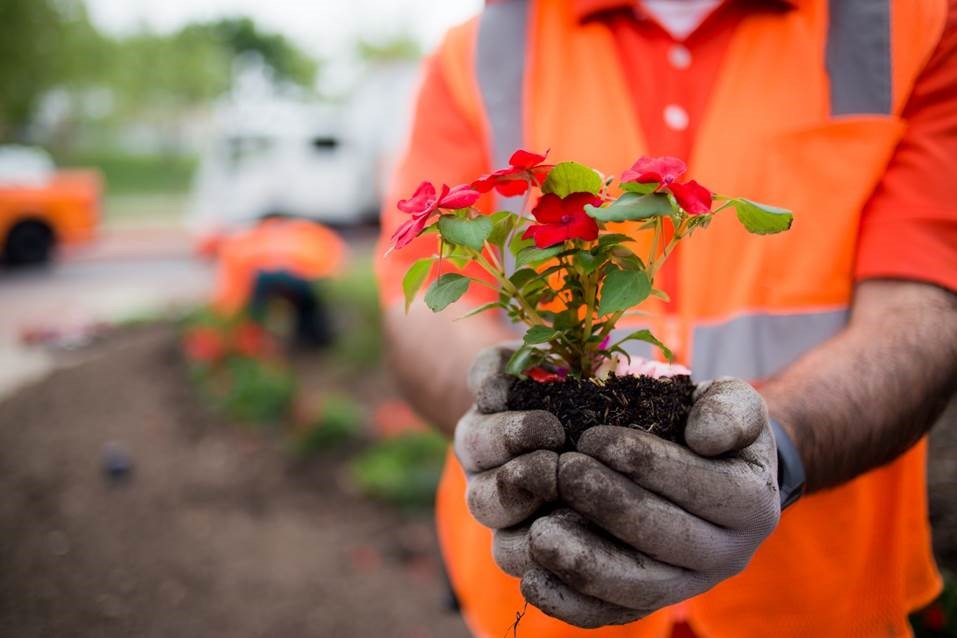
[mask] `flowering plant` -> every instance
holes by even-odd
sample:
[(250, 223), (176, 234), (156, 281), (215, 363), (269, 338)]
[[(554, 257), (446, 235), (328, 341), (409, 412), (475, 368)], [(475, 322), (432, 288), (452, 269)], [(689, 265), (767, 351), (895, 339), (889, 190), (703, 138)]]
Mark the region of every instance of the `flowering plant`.
[[(398, 202), (398, 209), (412, 216), (393, 233), (392, 248), (400, 249), (422, 234), (437, 233), (439, 246), (435, 255), (414, 262), (402, 280), (407, 309), (437, 262), (449, 261), (460, 269), (474, 262), (489, 275), (483, 279), (460, 272), (444, 272), (429, 285), (423, 300), (436, 313), (463, 296), (473, 284), (493, 288), (497, 299), (470, 311), (467, 316), (494, 309), (503, 310), (512, 321), (527, 325), (522, 344), (506, 366), (509, 373), (544, 380), (564, 377), (593, 378), (615, 369), (626, 341), (637, 340), (655, 345), (671, 360), (671, 351), (646, 328), (612, 341), (612, 330), (624, 315), (650, 296), (667, 297), (654, 286), (654, 278), (679, 242), (710, 223), (713, 216), (732, 206), (741, 224), (751, 233), (771, 235), (791, 228), (792, 212), (746, 199), (718, 196), (693, 180), (681, 181), (687, 170), (685, 163), (673, 157), (642, 157), (616, 181), (574, 161), (545, 165), (547, 155), (518, 150), (510, 157), (510, 166), (481, 177), (469, 185), (436, 187), (424, 181), (410, 198)], [(520, 210), (484, 215), (474, 207), (481, 195), (493, 190), (504, 196), (525, 196)], [(644, 254), (636, 253), (630, 236), (605, 229), (608, 222), (639, 222), (638, 230), (652, 234), (650, 249)]]

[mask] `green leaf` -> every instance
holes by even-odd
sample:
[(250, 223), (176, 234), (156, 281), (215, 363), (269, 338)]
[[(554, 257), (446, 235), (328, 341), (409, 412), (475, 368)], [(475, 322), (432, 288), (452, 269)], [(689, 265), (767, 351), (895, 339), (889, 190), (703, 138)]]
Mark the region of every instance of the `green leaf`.
[(405, 300), (405, 310), (407, 312), (416, 295), (427, 277), (432, 265), (433, 258), (425, 258), (416, 261), (410, 267), (403, 278), (402, 284)]
[(643, 194), (648, 194), (653, 192), (658, 188), (659, 184), (655, 183), (621, 182), (620, 187), (622, 191)]
[(532, 265), (537, 264), (554, 257), (563, 252), (564, 246), (562, 244), (543, 249), (539, 249), (533, 246), (530, 246), (523, 249), (516, 255), (516, 267), (520, 267), (526, 265)]
[(601, 178), (597, 172), (582, 164), (575, 162), (562, 162), (552, 168), (542, 187), (542, 193), (553, 193), (563, 198), (573, 193), (580, 192), (586, 192), (598, 195), (602, 187)]
[(599, 248), (605, 248), (609, 246), (615, 245), (632, 241), (632, 237), (619, 233), (608, 233), (600, 236), (598, 242)]
[(531, 345), (547, 343), (560, 334), (558, 331), (543, 325), (538, 325), (529, 328), (524, 337), (524, 342), (529, 345)]
[(653, 335), (649, 330), (644, 329), (632, 333), (617, 341), (612, 348), (616, 347), (627, 341), (642, 341), (653, 345), (661, 349), (669, 361), (673, 361), (673, 352)]
[(666, 302), (670, 302), (670, 296), (662, 290), (656, 289), (651, 289), (650, 295), (660, 298)]
[(528, 369), (532, 367), (541, 360), (544, 355), (539, 350), (525, 346), (516, 350), (507, 363), (505, 369), (506, 373), (517, 376), (521, 376)]
[(509, 243), (509, 249), (513, 256), (517, 256), (521, 251), (529, 247), (534, 246), (534, 240), (530, 238), (528, 239), (523, 239), (520, 233), (516, 233)]
[(586, 274), (590, 274), (598, 267), (601, 262), (600, 258), (594, 255), (589, 251), (580, 250), (576, 252), (574, 256), (577, 266)]
[(464, 315), (458, 318), (457, 320), (465, 319), (479, 314), (486, 311), (496, 308), (503, 308), (503, 303), (497, 301), (488, 303), (473, 309)]
[(509, 211), (499, 211), (490, 217), (493, 224), (492, 230), (487, 239), (489, 243), (500, 247), (511, 232), (520, 218)]
[(493, 228), (493, 222), (487, 216), (481, 216), (473, 219), (463, 218), (444, 214), (439, 220), (439, 229), (442, 236), (445, 240), (451, 243), (472, 248), (479, 251), (484, 247), (484, 243), (491, 233)]
[(656, 216), (664, 216), (672, 214), (672, 208), (667, 196), (659, 194), (650, 194), (644, 195), (626, 192), (619, 198), (606, 207), (596, 207), (589, 205), (585, 205), (585, 212), (595, 219), (602, 221), (627, 221), (644, 219)]
[(598, 311), (600, 316), (625, 310), (642, 302), (649, 296), (651, 289), (651, 283), (646, 273), (642, 271), (628, 271), (615, 268), (610, 268), (606, 274), (602, 288)]
[(793, 220), (793, 215), (791, 211), (742, 198), (734, 200), (738, 220), (742, 223), (749, 232), (757, 234), (773, 234), (785, 231), (791, 227)]
[(448, 273), (442, 275), (431, 284), (427, 291), (424, 299), (427, 306), (434, 312), (439, 312), (455, 301), (462, 297), (468, 289), (470, 282), (468, 278), (462, 275), (455, 273)]

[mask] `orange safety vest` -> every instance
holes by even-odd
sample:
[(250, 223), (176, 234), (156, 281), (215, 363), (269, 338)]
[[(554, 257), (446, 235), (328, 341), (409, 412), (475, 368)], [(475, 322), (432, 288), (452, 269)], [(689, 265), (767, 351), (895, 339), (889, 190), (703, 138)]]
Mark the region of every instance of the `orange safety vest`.
[(264, 220), (252, 228), (224, 240), (219, 251), (219, 265), (214, 295), (214, 305), (221, 312), (228, 314), (240, 311), (249, 300), (256, 274), (265, 271), (284, 271), (308, 280), (332, 276), (341, 268), (346, 252), (345, 244), (333, 230), (308, 220), (278, 218)]
[[(690, 238), (678, 256), (678, 314), (652, 319), (652, 326), (701, 379), (727, 374), (755, 380), (766, 378), (844, 328), (852, 293), (855, 246), (861, 210), (881, 178), (905, 127), (900, 115), (915, 80), (944, 30), (945, 0), (802, 0), (792, 12), (758, 12), (744, 19), (735, 32), (689, 162), (691, 175), (717, 192), (738, 195), (794, 209), (795, 221), (791, 232), (759, 239), (743, 232), (732, 218), (718, 216), (708, 231)], [(779, 527), (760, 548), (745, 571), (685, 604), (688, 622), (703, 638), (825, 638), (909, 636), (908, 612), (930, 601), (942, 586), (930, 549), (925, 479), (925, 441), (897, 459), (838, 488), (806, 497), (785, 512)], [(601, 23), (578, 23), (569, 0), (536, 0), (488, 5), (481, 17), (451, 31), (438, 56), (459, 107), (484, 133), (497, 166), (513, 148), (551, 149), (550, 161), (575, 160), (615, 175), (646, 152), (611, 33)], [(480, 638), (500, 638), (524, 605), (517, 580), (501, 572), (491, 559), (491, 532), (475, 522), (467, 512), (463, 471), (450, 454), (437, 497), (439, 535), (452, 582), (471, 630)], [(666, 637), (675, 613), (668, 608), (630, 625), (583, 631), (529, 609), (518, 633), (539, 638)]]

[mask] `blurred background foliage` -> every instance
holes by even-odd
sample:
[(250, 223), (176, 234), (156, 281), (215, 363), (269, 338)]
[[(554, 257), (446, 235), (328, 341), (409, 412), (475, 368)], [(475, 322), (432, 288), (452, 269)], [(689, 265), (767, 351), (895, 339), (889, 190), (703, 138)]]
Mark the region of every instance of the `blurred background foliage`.
[[(84, 4), (78, 0), (5, 0), (0, 6), (0, 95), (0, 137), (11, 141), (26, 138), (31, 120), (45, 94), (56, 88), (75, 94), (69, 97), (110, 103), (88, 109), (120, 118), (199, 105), (221, 95), (230, 88), (233, 61), (240, 55), (258, 55), (278, 79), (311, 90), (320, 64), (280, 34), (263, 31), (249, 18), (239, 17), (189, 24), (171, 34), (158, 34), (145, 31), (125, 37), (115, 37), (101, 33), (91, 23)], [(56, 141), (69, 145), (69, 130)], [(82, 96), (89, 91), (100, 92), (100, 96)]]

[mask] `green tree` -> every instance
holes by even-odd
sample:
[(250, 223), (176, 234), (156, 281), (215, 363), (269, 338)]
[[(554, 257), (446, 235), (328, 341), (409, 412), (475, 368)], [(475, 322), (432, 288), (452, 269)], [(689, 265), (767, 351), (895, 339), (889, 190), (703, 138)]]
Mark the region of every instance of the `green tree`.
[(308, 87), (313, 85), (319, 64), (280, 34), (261, 31), (253, 21), (247, 17), (232, 17), (213, 22), (190, 25), (178, 34), (183, 37), (199, 36), (215, 40), (227, 49), (233, 56), (253, 52), (259, 54), (267, 65), (272, 68), (278, 78)]

